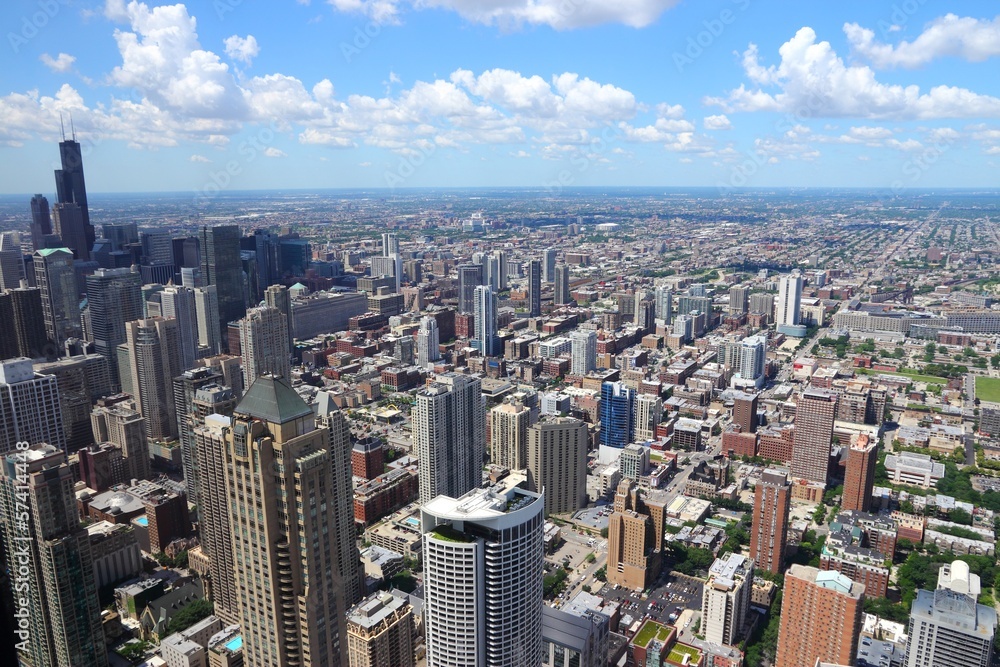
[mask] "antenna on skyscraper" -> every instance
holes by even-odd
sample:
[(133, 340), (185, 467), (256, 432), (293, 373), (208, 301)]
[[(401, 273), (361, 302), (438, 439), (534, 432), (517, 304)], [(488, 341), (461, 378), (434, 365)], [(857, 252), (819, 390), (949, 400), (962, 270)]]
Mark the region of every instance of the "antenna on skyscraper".
[(62, 140), (65, 141), (65, 135), (64, 124), (62, 114), (60, 111), (60, 121)]
[(71, 129), (72, 141), (76, 141), (75, 131), (75, 127), (73, 123), (72, 115), (70, 112)]

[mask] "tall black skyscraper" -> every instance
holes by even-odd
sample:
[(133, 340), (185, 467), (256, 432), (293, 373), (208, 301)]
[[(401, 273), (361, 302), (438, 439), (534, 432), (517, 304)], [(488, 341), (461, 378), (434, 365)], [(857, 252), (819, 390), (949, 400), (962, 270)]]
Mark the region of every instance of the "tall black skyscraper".
[(215, 285), (217, 290), (219, 311), (221, 340), (227, 340), (228, 324), (245, 316), (246, 306), (244, 299), (239, 227), (235, 225), (220, 225), (212, 227), (202, 227), (199, 232), (199, 239), (201, 263), (201, 279), (205, 285)]
[(68, 140), (64, 138), (59, 144), (61, 164), (62, 168), (54, 171), (55, 175), (58, 203), (65, 204), (77, 204), (80, 208), (86, 245), (86, 257), (95, 242), (95, 231), (90, 220), (84, 176), (81, 146), (75, 139), (75, 132), (73, 138)]
[(483, 269), (482, 265), (472, 264), (462, 264), (457, 267), (459, 282), (459, 298), (458, 311), (461, 313), (472, 313), (474, 309), (474, 300), (475, 288), (483, 283)]
[(44, 237), (53, 233), (50, 214), (49, 202), (43, 194), (35, 194), (31, 200), (31, 211), (32, 215), (31, 232), (33, 251), (36, 251), (45, 247)]
[(542, 264), (540, 260), (531, 260), (529, 264), (529, 280), (528, 284), (529, 300), (529, 317), (539, 317), (541, 314), (541, 293), (542, 271)]

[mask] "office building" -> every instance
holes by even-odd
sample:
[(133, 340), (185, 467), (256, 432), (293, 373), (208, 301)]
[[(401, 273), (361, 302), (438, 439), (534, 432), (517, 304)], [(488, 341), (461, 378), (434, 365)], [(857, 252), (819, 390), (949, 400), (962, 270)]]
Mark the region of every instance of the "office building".
[(755, 569), (753, 560), (739, 554), (731, 553), (715, 560), (709, 571), (708, 577), (703, 586), (701, 631), (707, 641), (723, 645), (736, 645), (745, 637), (743, 630), (749, 610)]
[(542, 262), (543, 274), (543, 281), (547, 283), (554, 283), (555, 279), (556, 263), (557, 252), (554, 248), (550, 248), (543, 251), (543, 258)]
[(844, 490), (841, 505), (842, 510), (856, 510), (867, 512), (871, 509), (871, 505), (877, 459), (877, 443), (865, 434), (857, 434), (852, 436), (850, 445), (848, 449), (844, 485)]
[(428, 316), (421, 317), (419, 328), (417, 334), (417, 365), (425, 369), (431, 363), (440, 359), (439, 336), (439, 330), (435, 318)]
[(438, 376), (416, 394), (412, 420), (413, 447), (419, 460), (419, 487), (420, 503), (426, 503), (440, 495), (459, 497), (480, 485), (485, 452), (485, 399), (481, 393), (481, 381), (477, 378), (451, 373)]
[(207, 351), (209, 355), (214, 355), (222, 353), (222, 334), (217, 325), (220, 319), (217, 289), (215, 285), (194, 288), (195, 309), (198, 332), (198, 347)]
[(141, 277), (129, 269), (119, 269), (98, 269), (86, 279), (87, 302), (90, 313), (90, 334), (94, 343), (94, 351), (108, 359), (115, 383), (118, 383), (116, 356), (117, 346), (125, 342), (125, 323), (142, 317)]
[(5, 454), (0, 487), (0, 518), (7, 556), (11, 559), (10, 584), (17, 593), (13, 598), (14, 615), (17, 619), (16, 646), (21, 662), (36, 667), (104, 667), (108, 663), (89, 534), (80, 522), (74, 490), (74, 478), (63, 451), (49, 444), (34, 444), (30, 448)]
[(911, 608), (908, 630), (907, 667), (989, 667), (995, 663), (992, 658), (994, 638), (997, 626), (997, 614), (995, 608), (977, 604), (981, 589), (980, 577), (971, 572), (967, 563), (957, 560), (939, 569), (937, 588), (933, 591), (919, 590)]
[(56, 377), (35, 372), (30, 359), (24, 357), (0, 361), (0, 456), (15, 450), (18, 442), (51, 444), (61, 451), (65, 451), (67, 446), (60, 406), (60, 399)]
[(46, 197), (41, 194), (36, 194), (32, 197), (30, 205), (32, 218), (30, 230), (32, 241), (32, 251), (36, 251), (46, 248), (45, 237), (53, 234), (49, 204)]
[(11, 248), (0, 247), (0, 292), (20, 287), (21, 280), (25, 278), (24, 273), (24, 261), (23, 256), (19, 247)]
[(287, 319), (282, 312), (274, 308), (263, 306), (249, 309), (246, 314), (239, 322), (240, 346), (246, 387), (251, 387), (256, 378), (264, 374), (277, 375), (289, 380), (291, 367), (288, 349)]
[(540, 260), (532, 260), (529, 262), (528, 281), (528, 312), (529, 317), (537, 317), (541, 316), (541, 295), (542, 269)]
[(119, 370), (124, 390), (133, 396), (138, 411), (146, 420), (147, 437), (154, 440), (167, 440), (177, 436), (172, 380), (182, 372), (179, 345), (179, 332), (176, 320), (155, 317), (126, 322), (126, 342), (118, 347)]
[(497, 333), (497, 305), (494, 290), (489, 286), (477, 286), (474, 292), (474, 338), (471, 344), (481, 352), (483, 356), (490, 357), (501, 355), (500, 342)]
[(100, 443), (111, 442), (121, 451), (123, 469), (126, 481), (147, 479), (151, 476), (150, 454), (147, 440), (145, 418), (124, 403), (108, 405), (97, 405), (91, 413), (91, 425), (95, 441)]
[(509, 400), (490, 410), (489, 417), (490, 438), (489, 449), (491, 463), (499, 465), (511, 470), (521, 470), (525, 468), (527, 459), (527, 432), (530, 416), (530, 410), (522, 404)]
[(644, 442), (655, 439), (655, 431), (662, 418), (663, 410), (663, 402), (659, 396), (648, 394), (639, 394), (636, 398), (635, 421), (634, 436), (636, 441)]
[(488, 488), (476, 488), (459, 497), (441, 495), (421, 506), (421, 522), (425, 596), (424, 621), (428, 667), (442, 667), (446, 665), (485, 665), (501, 667), (517, 667), (540, 664), (542, 658), (543, 558), (543, 496), (524, 489), (526, 481), (522, 474), (512, 473)]
[(415, 667), (415, 630), (412, 607), (404, 597), (385, 592), (378, 592), (364, 599), (348, 611), (347, 622), (348, 661), (350, 667)]
[(575, 330), (570, 334), (571, 346), (571, 365), (570, 372), (574, 375), (586, 375), (596, 369), (597, 341), (596, 330)]
[(791, 471), (793, 476), (826, 485), (829, 467), (834, 423), (837, 412), (838, 396), (825, 390), (810, 388), (804, 391), (797, 401), (794, 425), (794, 440)]
[[(600, 408), (601, 422), (600, 441), (602, 463), (607, 457), (615, 455), (628, 444), (634, 441), (636, 391), (621, 382), (603, 382), (601, 390), (601, 403)], [(606, 448), (614, 451), (606, 452)]]
[(572, 303), (571, 296), (569, 267), (565, 264), (558, 264), (555, 270), (554, 292), (553, 301), (554, 305), (567, 305)]
[(282, 285), (270, 285), (264, 292), (264, 297), (265, 305), (278, 310), (284, 315), (287, 323), (288, 339), (288, 348), (287, 353), (292, 354), (294, 347), (294, 339), (292, 330), (291, 309), (291, 296), (286, 286)]
[(545, 491), (545, 515), (571, 513), (586, 506), (587, 455), (589, 442), (587, 426), (581, 420), (569, 417), (544, 417), (527, 429), (527, 465), (528, 489), (537, 492)]
[(791, 494), (791, 484), (785, 471), (774, 469), (765, 469), (755, 487), (750, 550), (750, 556), (761, 570), (776, 574), (784, 571), (783, 565), (788, 528)]
[(601, 612), (587, 608), (580, 610), (572, 605), (561, 609), (544, 606), (542, 612), (542, 630), (543, 642), (542, 667), (606, 667), (608, 663), (608, 654), (610, 618)]
[(54, 357), (56, 351), (47, 338), (41, 289), (35, 288), (17, 288), (0, 293), (0, 339), (0, 347), (4, 353), (2, 359), (17, 357), (39, 358), (49, 356)]
[(800, 272), (796, 270), (789, 274), (781, 276), (779, 283), (779, 292), (776, 304), (775, 320), (780, 333), (789, 333), (781, 330), (781, 327), (794, 327), (800, 324), (801, 296), (802, 296), (803, 280)]
[(662, 551), (666, 501), (664, 494), (652, 493), (642, 497), (635, 482), (624, 478), (617, 487), (614, 503), (614, 511), (610, 514), (608, 524), (608, 543), (607, 582), (637, 591), (645, 589), (658, 577), (662, 563)]
[(457, 267), (457, 271), (459, 283), (459, 292), (458, 313), (473, 313), (475, 301), (475, 289), (483, 284), (483, 267), (479, 264), (462, 264)]
[(90, 261), (90, 250), (87, 245), (87, 230), (85, 226), (83, 211), (76, 203), (56, 203), (52, 209), (55, 233), (63, 246), (70, 250), (77, 261)]
[(245, 312), (242, 266), (240, 252), (240, 231), (237, 225), (221, 225), (212, 227), (204, 226), (199, 230), (200, 266), (202, 279), (206, 285), (215, 286), (218, 306), (218, 328), (221, 342), (225, 344), (228, 324), (243, 317)]
[(229, 430), (225, 432), (224, 462), (229, 526), (234, 568), (235, 598), (239, 607), (245, 660), (248, 666), (340, 666), (347, 647), (344, 618), (345, 608), (338, 561), (339, 542), (336, 527), (335, 469), (328, 427), (316, 425), (316, 415), (283, 379), (262, 375), (247, 391), (236, 408)]
[(182, 371), (195, 367), (199, 345), (197, 311), (194, 288), (170, 285), (159, 293), (161, 308), (161, 317), (176, 319), (179, 336), (179, 348)]
[(75, 204), (80, 208), (85, 233), (84, 240), (87, 251), (93, 246), (95, 239), (95, 232), (90, 220), (87, 196), (84, 175), (81, 146), (73, 133), (72, 138), (67, 140), (63, 134), (63, 139), (59, 144), (61, 169), (55, 170), (55, 177), (58, 203), (63, 204)]
[(863, 615), (864, 586), (837, 572), (821, 571), (811, 567), (795, 564), (785, 573), (775, 667), (798, 667), (815, 664), (817, 660), (843, 665), (852, 664), (855, 659)]
[(733, 419), (733, 423), (739, 427), (740, 433), (756, 433), (758, 422), (758, 401), (759, 395), (755, 393), (749, 393), (739, 392), (734, 395)]
[(67, 338), (79, 338), (81, 334), (80, 320), (79, 293), (74, 267), (73, 253), (67, 248), (49, 248), (36, 251), (33, 257), (36, 285), (41, 291), (43, 317), (47, 336), (54, 343), (56, 350), (61, 349)]

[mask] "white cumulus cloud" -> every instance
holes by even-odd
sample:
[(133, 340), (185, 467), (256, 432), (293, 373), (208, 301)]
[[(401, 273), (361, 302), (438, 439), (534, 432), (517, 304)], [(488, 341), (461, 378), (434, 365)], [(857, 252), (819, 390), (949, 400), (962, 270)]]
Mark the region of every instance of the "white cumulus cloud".
[(911, 41), (902, 41), (895, 45), (889, 44), (876, 40), (874, 31), (854, 23), (846, 23), (843, 28), (853, 52), (869, 61), (877, 68), (916, 68), (942, 57), (956, 57), (973, 62), (980, 62), (1000, 54), (1000, 16), (991, 20), (957, 16), (949, 13), (930, 22), (919, 36)]
[(248, 35), (244, 38), (237, 35), (233, 35), (224, 39), (224, 44), (225, 52), (231, 59), (239, 61), (249, 66), (260, 51), (256, 38), (252, 35)]
[(44, 65), (54, 72), (63, 73), (70, 71), (76, 58), (68, 54), (60, 52), (57, 57), (54, 58), (47, 53), (43, 53), (39, 58)]
[(703, 119), (703, 124), (706, 130), (727, 130), (732, 129), (732, 125), (727, 116), (723, 114), (713, 115), (708, 116)]

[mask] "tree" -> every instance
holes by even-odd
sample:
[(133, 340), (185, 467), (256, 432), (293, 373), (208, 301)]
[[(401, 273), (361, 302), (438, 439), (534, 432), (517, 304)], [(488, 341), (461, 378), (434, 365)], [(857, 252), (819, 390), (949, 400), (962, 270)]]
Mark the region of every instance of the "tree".
[(134, 641), (126, 644), (117, 650), (118, 655), (133, 665), (137, 664), (145, 658), (145, 654), (152, 646), (149, 642), (143, 641)]
[(607, 525), (601, 529), (600, 534), (602, 538), (607, 538), (609, 533)]
[(167, 628), (167, 635), (182, 631), (213, 613), (214, 605), (206, 599), (199, 599), (189, 604), (179, 611), (171, 618)]

